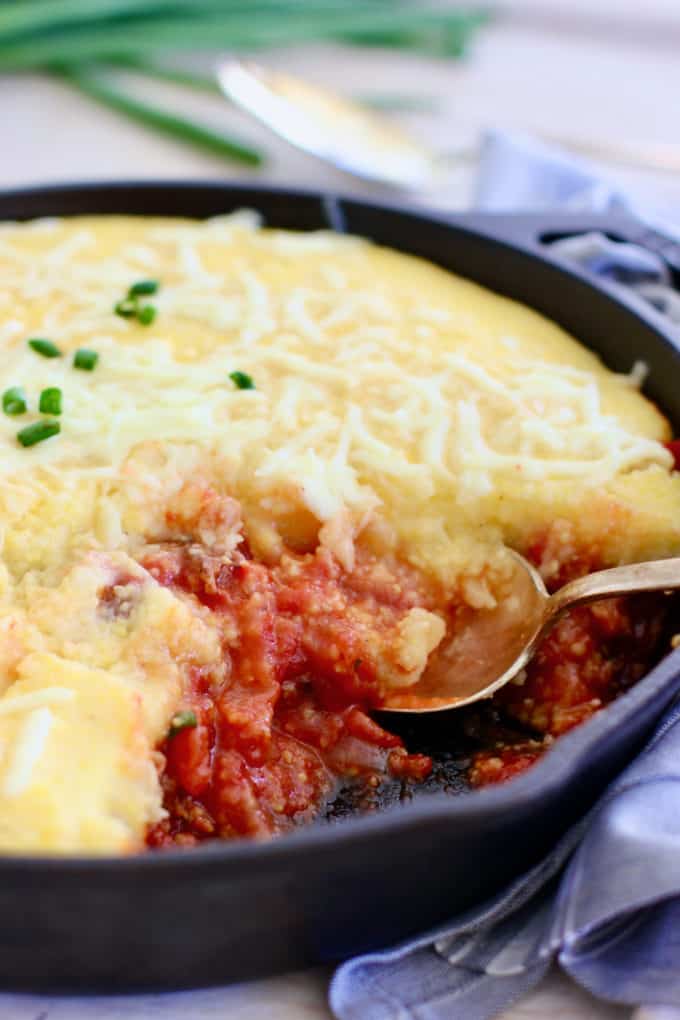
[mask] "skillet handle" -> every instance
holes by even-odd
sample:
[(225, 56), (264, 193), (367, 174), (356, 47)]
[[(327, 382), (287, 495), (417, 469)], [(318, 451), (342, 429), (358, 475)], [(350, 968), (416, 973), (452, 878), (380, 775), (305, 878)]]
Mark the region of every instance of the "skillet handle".
[(550, 255), (550, 243), (559, 239), (595, 231), (604, 233), (614, 240), (639, 245), (661, 258), (668, 268), (675, 288), (680, 290), (680, 242), (655, 227), (624, 214), (576, 212), (543, 213), (476, 213), (466, 215), (466, 223), (483, 232), (505, 240), (515, 246), (542, 256)]
[(670, 271), (676, 288), (680, 289), (680, 242), (664, 234), (660, 231), (650, 226), (633, 221), (634, 225), (638, 228), (638, 232), (631, 235), (629, 240), (651, 251), (664, 260)]

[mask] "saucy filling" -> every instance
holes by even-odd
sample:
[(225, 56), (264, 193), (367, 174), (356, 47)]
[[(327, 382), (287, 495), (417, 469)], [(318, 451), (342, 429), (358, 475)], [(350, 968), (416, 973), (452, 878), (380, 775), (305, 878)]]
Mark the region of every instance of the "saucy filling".
[[(172, 543), (150, 549), (142, 563), (160, 583), (199, 601), (220, 623), (227, 668), (218, 678), (196, 669), (158, 757), (167, 818), (150, 829), (146, 842), (153, 847), (192, 844), (205, 839), (271, 836), (312, 820), (348, 781), (376, 788), (389, 776), (409, 785), (426, 779), (433, 766), (428, 755), (408, 753), (400, 737), (389, 732), (368, 714), (379, 705), (384, 684), (404, 667), (400, 641), (405, 618), (414, 611), (438, 612), (449, 624), (456, 614), (433, 583), (395, 558), (376, 557), (358, 550), (352, 571), (345, 570), (323, 546), (306, 556), (287, 551), (275, 566), (257, 562), (245, 547), (227, 566), (199, 545)], [(658, 655), (665, 617), (662, 596), (609, 600), (572, 611), (557, 624), (526, 671), (494, 697), (491, 707), (520, 727), (526, 738), (488, 738), (471, 760), (468, 780), (473, 787), (506, 780), (527, 769), (556, 737), (579, 724), (640, 678)], [(573, 552), (558, 528), (533, 545), (528, 556), (544, 573), (553, 591), (571, 578), (597, 568), (597, 556)]]
[(432, 603), (434, 597), (412, 569), (360, 554), (353, 570), (346, 573), (324, 548), (305, 556), (287, 553), (276, 566), (266, 566), (241, 553), (233, 565), (218, 567), (197, 548), (177, 545), (162, 548), (143, 563), (160, 583), (192, 594), (221, 619), (229, 665), (228, 676), (217, 681), (196, 671), (184, 708), (197, 722), (170, 735), (160, 748), (165, 760), (162, 782), (168, 818), (153, 828), (147, 838), (151, 846), (244, 835), (265, 837), (309, 820), (337, 791), (340, 780), (357, 778), (375, 786), (385, 773), (411, 780), (423, 779), (432, 768), (429, 757), (407, 753), (400, 738), (387, 732), (366, 713), (380, 701), (380, 676), (396, 643), (399, 623), (412, 608)]
[[(499, 738), (474, 756), (469, 775), (471, 785), (477, 786), (506, 781), (529, 768), (555, 739), (586, 720), (638, 681), (660, 657), (669, 611), (668, 599), (657, 593), (604, 600), (573, 609), (562, 617), (547, 635), (526, 669), (492, 698), (496, 710), (527, 729), (529, 740)], [(559, 522), (527, 551), (527, 558), (542, 572), (548, 591), (553, 592), (572, 580), (603, 568), (596, 550), (574, 549), (570, 543), (569, 529)]]
[(576, 608), (559, 621), (543, 642), (535, 657), (517, 681), (501, 689), (493, 699), (495, 706), (508, 717), (524, 725), (534, 736), (524, 741), (500, 739), (474, 756), (469, 776), (472, 786), (479, 786), (505, 781), (526, 770), (544, 752), (554, 739), (583, 722), (642, 677), (658, 657), (666, 613), (660, 596), (639, 597), (603, 601), (592, 606)]

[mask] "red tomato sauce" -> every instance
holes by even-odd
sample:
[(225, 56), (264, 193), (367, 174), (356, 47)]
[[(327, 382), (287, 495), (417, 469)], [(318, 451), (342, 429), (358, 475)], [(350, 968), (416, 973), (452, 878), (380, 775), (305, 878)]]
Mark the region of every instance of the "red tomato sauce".
[(393, 628), (411, 607), (431, 605), (434, 597), (417, 573), (402, 564), (359, 555), (353, 572), (344, 572), (329, 553), (320, 547), (314, 555), (286, 554), (278, 565), (268, 566), (243, 556), (232, 567), (217, 563), (195, 546), (168, 545), (142, 563), (160, 583), (192, 595), (217, 615), (224, 635), (227, 678), (194, 673), (181, 709), (193, 712), (196, 723), (168, 737), (160, 747), (165, 764), (161, 776), (167, 818), (149, 831), (147, 842), (152, 846), (194, 843), (206, 838), (265, 837), (311, 820), (334, 795), (342, 781), (356, 779), (376, 786), (386, 774), (414, 782), (425, 778), (433, 766), (428, 756), (407, 753), (400, 738), (386, 731), (366, 713), (380, 702), (380, 672), (388, 662)]
[(677, 471), (680, 470), (680, 439), (675, 439), (668, 441), (664, 444), (672, 455), (674, 460), (673, 469)]
[[(664, 630), (667, 612), (663, 596), (654, 594), (606, 600), (572, 610), (557, 623), (543, 642), (531, 663), (519, 677), (498, 692), (493, 701), (505, 716), (517, 721), (533, 733), (533, 737), (526, 740), (502, 740), (475, 755), (469, 775), (472, 786), (481, 786), (508, 780), (531, 766), (555, 738), (583, 722), (630, 687), (647, 672), (657, 656)], [(566, 549), (547, 582), (549, 590), (554, 591), (570, 580), (602, 567), (595, 553)], [(552, 538), (546, 535), (528, 550), (527, 557), (538, 567), (545, 561), (546, 545)]]

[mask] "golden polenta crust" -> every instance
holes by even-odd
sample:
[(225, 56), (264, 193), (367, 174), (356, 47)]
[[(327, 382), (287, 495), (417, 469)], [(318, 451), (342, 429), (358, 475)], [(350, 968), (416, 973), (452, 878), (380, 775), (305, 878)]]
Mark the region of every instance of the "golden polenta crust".
[[(191, 667), (221, 668), (220, 638), (202, 607), (162, 587), (136, 563), (146, 544), (190, 538), (228, 558), (239, 538), (240, 522), (205, 518), (197, 491), (238, 500), (250, 548), (265, 561), (274, 563), (284, 543), (303, 552), (322, 539), (347, 566), (355, 543), (400, 556), (436, 578), (450, 595), (481, 609), (490, 602), (509, 545), (522, 551), (556, 520), (569, 521), (574, 544), (596, 548), (605, 565), (672, 554), (680, 549), (680, 480), (662, 443), (671, 437), (668, 423), (628, 377), (615, 374), (559, 327), (531, 310), (416, 258), (331, 233), (297, 234), (261, 229), (251, 213), (198, 222), (168, 218), (88, 217), (0, 227), (0, 390), (22, 385), (30, 404), (27, 416), (0, 416), (0, 813), (0, 850), (126, 852), (142, 845), (146, 828), (163, 814), (152, 751), (164, 734)], [(63, 391), (61, 434), (26, 450), (16, 441), (17, 429), (36, 420), (40, 390), (55, 385)], [(160, 281), (151, 325), (114, 315), (114, 306), (140, 278)], [(100, 360), (91, 373), (73, 368), (73, 353), (82, 347), (97, 351)], [(26, 345), (33, 336), (50, 338), (63, 356), (43, 359)], [(102, 612), (102, 590), (127, 605), (125, 613)], [(250, 375), (256, 388), (237, 390), (229, 375), (236, 370)]]

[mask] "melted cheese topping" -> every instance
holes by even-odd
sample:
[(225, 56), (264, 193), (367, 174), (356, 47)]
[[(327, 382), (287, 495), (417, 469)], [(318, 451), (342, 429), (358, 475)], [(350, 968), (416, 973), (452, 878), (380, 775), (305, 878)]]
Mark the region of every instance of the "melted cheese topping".
[[(200, 222), (165, 219), (81, 218), (0, 226), (0, 389), (23, 386), (30, 408), (24, 417), (0, 416), (0, 795), (0, 849), (122, 851), (141, 845), (146, 825), (160, 818), (161, 798), (151, 756), (180, 701), (189, 668), (220, 669), (220, 638), (201, 609), (160, 586), (134, 560), (144, 544), (177, 536), (194, 512), (191, 485), (198, 482), (240, 501), (250, 546), (265, 559), (275, 559), (282, 540), (302, 551), (323, 540), (349, 570), (355, 541), (393, 550), (442, 581), (448, 592), (478, 609), (493, 603), (494, 576), (502, 573), (506, 545), (522, 549), (559, 517), (572, 522), (576, 544), (596, 545), (606, 563), (677, 553), (680, 546), (680, 480), (661, 441), (670, 437), (667, 422), (637, 391), (645, 368), (636, 363), (628, 377), (615, 375), (559, 328), (528, 309), (418, 260), (352, 237), (261, 230), (253, 213)], [(49, 386), (63, 390), (62, 434), (26, 450), (16, 441), (17, 430), (35, 420), (40, 391)], [(112, 313), (132, 282), (158, 278), (157, 318), (148, 328)], [(436, 619), (403, 634), (403, 661), (420, 669), (441, 637)], [(221, 516), (202, 524), (201, 541), (224, 556), (235, 533)], [(44, 359), (26, 345), (30, 336), (49, 337), (64, 356)], [(99, 352), (93, 372), (74, 370), (72, 353), (82, 346)], [(235, 370), (250, 374), (257, 388), (238, 391), (228, 377)]]

